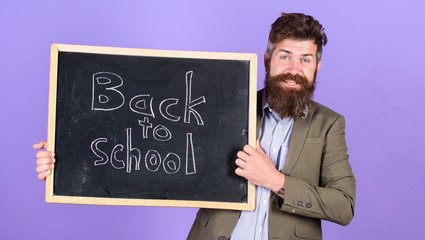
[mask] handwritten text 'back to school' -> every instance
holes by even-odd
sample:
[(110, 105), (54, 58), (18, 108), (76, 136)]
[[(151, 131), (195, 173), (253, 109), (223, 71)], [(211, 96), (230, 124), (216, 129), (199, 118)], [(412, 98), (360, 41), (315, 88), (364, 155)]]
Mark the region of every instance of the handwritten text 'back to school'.
[[(143, 94), (134, 96), (128, 101), (119, 88), (125, 84), (121, 76), (111, 72), (98, 72), (93, 74), (92, 100), (91, 111), (113, 111), (122, 108), (126, 103), (132, 112), (139, 114), (141, 119), (137, 119), (138, 124), (141, 128), (143, 139), (150, 139), (154, 141), (166, 142), (172, 139), (172, 132), (165, 126), (160, 124), (156, 126), (150, 122), (150, 118), (161, 117), (172, 122), (182, 121), (186, 124), (195, 124), (203, 126), (204, 122), (201, 116), (195, 107), (200, 104), (207, 103), (204, 95), (193, 100), (192, 93), (192, 79), (193, 71), (187, 71), (185, 77), (186, 87), (186, 91), (183, 116), (176, 116), (169, 112), (180, 103), (178, 98), (155, 99), (155, 101), (161, 101), (158, 108), (154, 112), (153, 105), (154, 97), (149, 94)], [(141, 149), (133, 147), (132, 136), (132, 128), (125, 128), (126, 140), (126, 144), (117, 144), (110, 150), (106, 151), (104, 145), (108, 140), (104, 137), (100, 137), (91, 141), (91, 150), (97, 158), (94, 162), (94, 166), (101, 166), (109, 163), (113, 168), (125, 170), (127, 173), (131, 173), (133, 169), (140, 172), (144, 169), (151, 172), (156, 172), (160, 169), (168, 174), (175, 174), (181, 169), (182, 163), (182, 158), (178, 154), (171, 152), (161, 154), (156, 150), (148, 150), (143, 153), (143, 159)], [(196, 163), (192, 133), (188, 132), (186, 136), (185, 156), (184, 157), (186, 175), (196, 174)], [(191, 115), (193, 119), (197, 120), (191, 122)]]

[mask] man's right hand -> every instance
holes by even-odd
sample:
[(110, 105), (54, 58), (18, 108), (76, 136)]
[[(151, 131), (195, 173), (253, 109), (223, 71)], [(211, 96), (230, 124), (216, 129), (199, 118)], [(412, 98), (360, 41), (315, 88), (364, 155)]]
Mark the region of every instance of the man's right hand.
[(38, 178), (41, 180), (45, 180), (47, 176), (49, 176), (52, 172), (53, 167), (54, 169), (54, 164), (55, 160), (54, 157), (54, 153), (44, 150), (47, 148), (47, 144), (45, 141), (41, 141), (38, 143), (33, 145), (33, 148), (39, 150), (36, 154), (36, 159), (37, 157), (36, 163), (37, 165), (36, 170), (38, 174)]

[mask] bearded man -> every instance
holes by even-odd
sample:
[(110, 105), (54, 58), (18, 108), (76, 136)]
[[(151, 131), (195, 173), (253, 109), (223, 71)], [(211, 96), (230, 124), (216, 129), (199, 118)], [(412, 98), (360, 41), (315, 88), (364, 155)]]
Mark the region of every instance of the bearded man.
[(345, 127), (344, 117), (312, 100), (316, 77), (321, 65), (322, 48), (328, 41), (321, 24), (311, 16), (297, 13), (289, 14), (284, 13), (272, 24), (267, 50), (263, 56), (267, 73), (266, 78), (266, 88), (258, 92), (258, 117), (257, 122), (260, 127), (256, 149), (246, 145), (242, 151), (238, 152), (236, 161), (237, 167), (236, 174), (245, 178), (257, 186), (256, 207), (255, 211), (236, 211), (209, 209), (200, 209), (187, 239), (241, 240), (262, 239), (322, 239), (321, 219), (327, 220), (343, 225), (349, 224), (354, 215), (356, 182), (348, 158), (344, 131)]
[[(345, 122), (344, 117), (312, 100), (316, 77), (321, 65), (322, 46), (328, 42), (321, 24), (311, 16), (297, 13), (283, 14), (272, 25), (264, 58), (267, 73), (266, 78), (266, 88), (258, 92), (258, 126), (260, 126), (256, 149), (247, 145), (237, 155), (235, 173), (257, 185), (256, 207), (255, 211), (237, 211), (213, 209), (200, 209), (187, 239), (206, 240), (298, 239), (322, 239), (321, 219), (327, 220), (343, 225), (348, 225), (354, 216), (355, 194), (356, 183), (348, 158), (345, 137)], [(44, 179), (51, 173), (54, 162), (54, 154), (47, 151), (38, 151), (37, 156), (37, 169), (39, 179)], [(33, 147), (40, 150), (46, 147), (46, 142), (40, 142)]]

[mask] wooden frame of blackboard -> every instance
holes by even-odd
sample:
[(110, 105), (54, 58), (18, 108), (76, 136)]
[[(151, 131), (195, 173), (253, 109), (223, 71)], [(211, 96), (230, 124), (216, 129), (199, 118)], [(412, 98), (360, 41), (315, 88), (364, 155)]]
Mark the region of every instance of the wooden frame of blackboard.
[[(57, 111), (57, 100), (58, 70), (59, 66), (58, 59), (60, 52), (101, 54), (131, 56), (164, 57), (170, 58), (228, 60), (245, 61), (249, 62), (249, 87), (248, 140), (248, 144), (255, 147), (256, 135), (256, 120), (257, 58), (257, 54), (239, 53), (205, 52), (191, 51), (159, 50), (109, 47), (56, 44), (52, 44), (51, 49), (50, 77), (49, 98), (48, 134), (47, 151), (55, 152), (56, 117)], [(229, 202), (181, 200), (143, 199), (121, 198), (74, 196), (54, 195), (54, 187), (55, 169), (53, 172), (46, 180), (46, 192), (45, 199), (49, 203), (85, 204), (94, 205), (117, 205), (142, 206), (192, 207), (242, 210), (253, 210), (255, 207), (255, 186), (249, 182), (247, 184), (247, 193), (246, 202), (241, 203)]]

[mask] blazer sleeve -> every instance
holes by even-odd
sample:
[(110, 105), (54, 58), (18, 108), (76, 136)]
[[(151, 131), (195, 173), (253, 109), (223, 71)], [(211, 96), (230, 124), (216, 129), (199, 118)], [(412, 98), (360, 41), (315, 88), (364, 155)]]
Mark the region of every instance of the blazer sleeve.
[[(354, 215), (356, 183), (351, 167), (348, 160), (347, 149), (345, 138), (345, 120), (340, 114), (333, 123), (324, 131), (323, 136), (314, 144), (304, 144), (303, 152), (317, 151), (321, 151), (321, 155), (316, 153), (301, 156), (297, 163), (298, 170), (294, 171), (294, 175), (286, 175), (285, 190), (285, 197), (278, 206), (280, 211), (312, 218), (318, 218), (334, 222), (345, 226), (350, 223)], [(316, 184), (306, 176), (304, 178), (301, 174), (311, 174), (309, 167), (311, 158), (302, 160), (302, 158), (309, 158), (315, 155), (319, 155), (318, 160), (320, 167), (318, 177), (318, 184)], [(310, 145), (319, 150), (310, 149)]]

